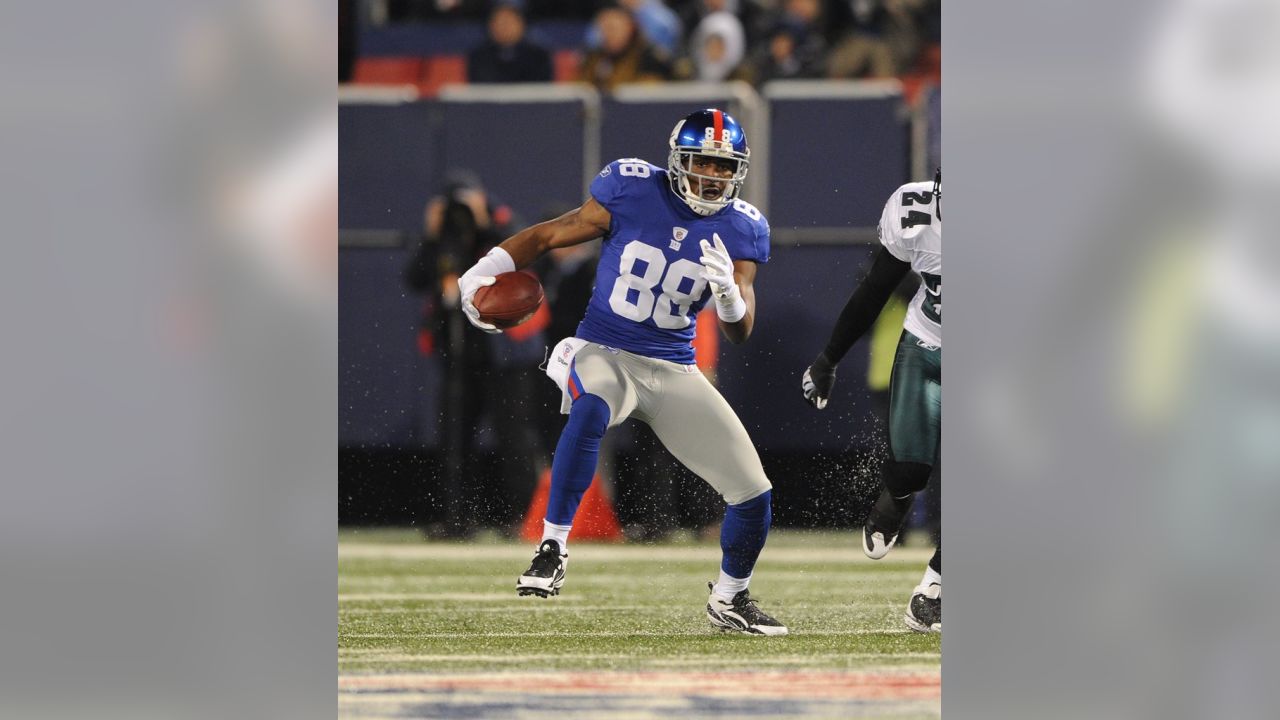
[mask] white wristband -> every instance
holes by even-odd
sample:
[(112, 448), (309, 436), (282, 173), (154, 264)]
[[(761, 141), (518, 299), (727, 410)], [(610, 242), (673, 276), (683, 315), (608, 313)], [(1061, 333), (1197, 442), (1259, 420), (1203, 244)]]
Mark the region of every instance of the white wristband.
[(715, 296), (717, 307), (717, 314), (720, 320), (729, 323), (735, 323), (746, 317), (747, 307), (736, 284), (732, 286), (732, 291), (723, 297)]
[(495, 276), (516, 270), (514, 261), (507, 251), (499, 247), (495, 247), (487, 253), (485, 257), (478, 261), (473, 268), (478, 276)]

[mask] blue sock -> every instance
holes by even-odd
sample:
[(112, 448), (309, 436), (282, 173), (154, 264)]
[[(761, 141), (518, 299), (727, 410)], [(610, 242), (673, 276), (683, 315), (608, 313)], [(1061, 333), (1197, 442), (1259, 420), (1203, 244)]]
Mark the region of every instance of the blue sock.
[(571, 525), (582, 497), (591, 484), (596, 468), (600, 443), (608, 426), (610, 414), (607, 404), (598, 396), (583, 393), (574, 400), (567, 422), (558, 442), (553, 460), (546, 520), (556, 525)]
[(771, 490), (740, 504), (727, 506), (721, 531), (722, 563), (721, 569), (729, 576), (740, 579), (750, 577), (757, 559), (764, 546), (771, 522)]

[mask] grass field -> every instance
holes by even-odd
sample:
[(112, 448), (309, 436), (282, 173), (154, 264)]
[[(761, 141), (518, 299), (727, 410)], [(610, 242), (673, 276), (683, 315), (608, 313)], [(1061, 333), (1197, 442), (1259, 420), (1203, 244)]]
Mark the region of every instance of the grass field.
[(940, 637), (909, 632), (901, 622), (905, 604), (928, 559), (928, 550), (901, 548), (879, 563), (862, 557), (854, 533), (774, 532), (756, 569), (751, 589), (763, 608), (788, 624), (791, 635), (777, 638), (751, 637), (715, 631), (705, 619), (706, 584), (718, 572), (719, 545), (693, 542), (658, 545), (571, 545), (567, 581), (560, 597), (516, 597), (515, 578), (527, 565), (533, 546), (492, 540), (466, 544), (425, 542), (414, 532), (345, 530), (339, 541), (339, 710), (342, 718), (464, 717), (469, 718), (936, 717), (940, 715)]

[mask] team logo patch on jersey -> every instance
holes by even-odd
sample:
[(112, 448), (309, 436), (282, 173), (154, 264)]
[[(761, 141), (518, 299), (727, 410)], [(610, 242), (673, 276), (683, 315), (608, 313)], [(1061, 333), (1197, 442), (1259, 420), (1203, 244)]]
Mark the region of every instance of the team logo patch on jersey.
[(603, 169), (599, 174), (600, 177), (605, 177), (609, 176), (612, 172), (612, 167), (607, 165)]
[(673, 227), (672, 232), (672, 238), (670, 242), (670, 249), (677, 251), (680, 250), (681, 245), (688, 233), (687, 229), (680, 227)]

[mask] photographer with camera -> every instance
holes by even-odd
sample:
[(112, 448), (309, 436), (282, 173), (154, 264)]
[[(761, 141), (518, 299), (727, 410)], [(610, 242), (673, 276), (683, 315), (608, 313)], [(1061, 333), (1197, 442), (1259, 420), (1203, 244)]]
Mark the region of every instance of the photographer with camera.
[[(423, 236), (403, 275), (409, 288), (425, 295), (418, 337), (419, 352), (425, 356), (438, 355), (442, 365), (440, 445), (440, 473), (428, 495), (436, 516), (443, 517), (423, 528), (429, 537), (467, 538), (479, 524), (493, 523), (509, 532), (527, 504), (542, 469), (549, 465), (547, 454), (523, 407), (539, 403), (535, 377), (544, 352), (549, 315), (545, 307), (519, 327), (494, 335), (466, 332), (466, 321), (459, 303), (457, 277), (503, 239), (519, 229), (510, 208), (494, 201), (474, 174), (465, 170), (450, 170), (441, 193), (430, 199), (425, 210)], [(501, 477), (495, 483), (485, 456), (478, 451), (483, 417), (488, 419), (502, 452)]]

